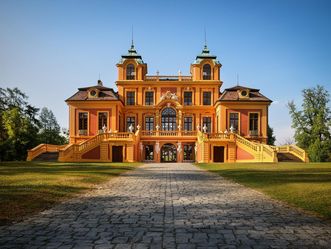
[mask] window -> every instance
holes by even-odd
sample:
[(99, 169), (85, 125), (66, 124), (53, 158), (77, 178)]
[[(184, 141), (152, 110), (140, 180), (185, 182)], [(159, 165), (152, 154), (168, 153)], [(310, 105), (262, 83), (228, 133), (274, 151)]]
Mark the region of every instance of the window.
[(203, 80), (211, 80), (211, 66), (209, 64), (205, 64), (203, 67)]
[(192, 131), (192, 117), (184, 117), (184, 131)]
[(130, 91), (126, 92), (126, 105), (135, 105), (135, 92), (133, 91)]
[(132, 124), (133, 130), (134, 132), (135, 128), (135, 117), (127, 117), (126, 123), (127, 131), (129, 131), (129, 128)]
[(194, 160), (193, 145), (191, 144), (185, 144), (184, 147), (184, 160)]
[(229, 130), (232, 126), (236, 132), (237, 130), (238, 132), (239, 126), (239, 113), (230, 113), (230, 114), (229, 128), (228, 126)]
[(154, 117), (145, 117), (145, 130), (149, 131), (153, 131), (154, 129)]
[(211, 105), (211, 92), (203, 92), (203, 105)]
[(80, 112), (79, 115), (79, 135), (87, 135), (88, 123), (88, 112)]
[(249, 129), (250, 135), (254, 135), (257, 136), (258, 134), (258, 113), (250, 113), (249, 116)]
[(145, 92), (145, 105), (153, 105), (154, 103), (154, 92), (148, 91), (149, 92)]
[(134, 80), (135, 78), (135, 69), (133, 64), (128, 64), (126, 68), (126, 80)]
[(90, 95), (93, 97), (96, 97), (97, 93), (95, 90), (91, 90), (93, 91), (90, 91)]
[(161, 120), (162, 130), (167, 131), (172, 131), (176, 130), (176, 112), (174, 109), (167, 107), (162, 111), (162, 115)]
[(108, 118), (108, 113), (106, 112), (99, 112), (98, 115), (98, 129), (101, 130), (102, 130), (104, 126), (106, 127), (109, 125), (107, 124)]
[(202, 127), (206, 126), (207, 127), (207, 131), (205, 132), (210, 133), (211, 131), (211, 117), (203, 117), (203, 123)]
[(192, 105), (192, 92), (184, 92), (184, 105), (187, 105), (188, 106)]

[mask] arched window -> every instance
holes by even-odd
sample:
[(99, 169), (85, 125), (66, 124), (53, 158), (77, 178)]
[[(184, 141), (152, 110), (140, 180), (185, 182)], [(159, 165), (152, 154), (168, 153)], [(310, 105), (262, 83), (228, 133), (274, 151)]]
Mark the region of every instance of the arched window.
[(161, 122), (162, 124), (162, 130), (168, 131), (172, 131), (176, 130), (176, 111), (172, 108), (166, 107), (162, 112)]
[(205, 64), (203, 67), (203, 80), (211, 80), (211, 66), (209, 64)]
[(129, 80), (134, 80), (135, 78), (135, 68), (133, 64), (128, 64), (126, 68), (126, 79)]

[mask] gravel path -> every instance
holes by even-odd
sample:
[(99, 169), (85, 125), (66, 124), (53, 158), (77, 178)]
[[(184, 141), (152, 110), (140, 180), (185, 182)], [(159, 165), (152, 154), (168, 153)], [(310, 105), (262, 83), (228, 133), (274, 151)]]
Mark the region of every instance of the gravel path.
[(219, 176), (204, 171), (191, 164), (169, 164), (148, 164), (113, 179), (99, 188), (83, 196), (76, 198), (43, 212), (20, 223), (0, 228), (0, 248), (81, 248), (191, 248), (314, 248), (331, 248), (331, 224), (288, 207), (270, 199), (262, 194), (226, 180)]

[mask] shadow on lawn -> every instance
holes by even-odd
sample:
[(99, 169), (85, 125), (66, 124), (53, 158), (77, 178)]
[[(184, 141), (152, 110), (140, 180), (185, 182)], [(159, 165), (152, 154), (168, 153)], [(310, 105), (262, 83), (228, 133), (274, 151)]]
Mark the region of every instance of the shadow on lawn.
[(239, 180), (246, 183), (267, 183), (271, 184), (304, 183), (331, 183), (331, 168), (329, 169), (318, 169), (302, 171), (296, 170), (279, 170), (275, 171), (265, 170), (233, 170), (229, 169), (215, 170), (210, 171), (218, 174), (222, 176), (228, 177)]
[(13, 186), (11, 185), (1, 185), (0, 194), (0, 199), (1, 203), (0, 210), (0, 225), (4, 225), (12, 223), (14, 221), (21, 221), (24, 217), (28, 215), (35, 214), (43, 210), (50, 208), (60, 201), (73, 196), (73, 195), (85, 190), (89, 189), (85, 187), (76, 187), (64, 185), (46, 185), (30, 184), (28, 185)]
[(81, 174), (116, 175), (124, 171), (129, 170), (134, 168), (134, 165), (129, 167), (126, 163), (124, 167), (118, 164), (108, 164), (86, 163), (51, 163), (41, 163), (37, 162), (29, 163), (24, 162), (14, 163), (12, 162), (1, 165), (0, 170), (0, 175), (6, 175), (11, 176), (29, 173), (46, 174), (60, 174), (77, 173)]

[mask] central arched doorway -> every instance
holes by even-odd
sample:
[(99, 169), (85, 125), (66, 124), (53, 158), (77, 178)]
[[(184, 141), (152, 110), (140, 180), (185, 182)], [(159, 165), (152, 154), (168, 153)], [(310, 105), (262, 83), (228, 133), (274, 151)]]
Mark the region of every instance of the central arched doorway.
[(168, 143), (166, 144), (164, 144), (161, 149), (161, 162), (177, 162), (177, 153), (176, 146), (172, 144)]
[(176, 112), (173, 108), (167, 107), (163, 109), (161, 116), (161, 120), (162, 130), (167, 131), (172, 131), (176, 130)]

